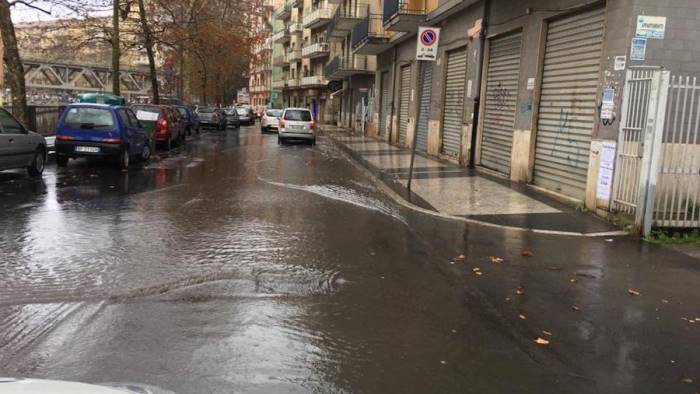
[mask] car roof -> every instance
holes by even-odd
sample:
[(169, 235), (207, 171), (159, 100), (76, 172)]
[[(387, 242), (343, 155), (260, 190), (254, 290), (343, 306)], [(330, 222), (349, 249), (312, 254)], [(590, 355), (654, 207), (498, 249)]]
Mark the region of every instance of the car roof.
[(285, 108), (284, 111), (291, 110), (302, 110), (306, 111), (311, 112), (308, 108), (298, 107), (291, 107), (289, 108)]
[(107, 104), (97, 103), (73, 103), (68, 105), (71, 107), (86, 107), (99, 108), (108, 109), (116, 107), (123, 107), (121, 106), (116, 106)]

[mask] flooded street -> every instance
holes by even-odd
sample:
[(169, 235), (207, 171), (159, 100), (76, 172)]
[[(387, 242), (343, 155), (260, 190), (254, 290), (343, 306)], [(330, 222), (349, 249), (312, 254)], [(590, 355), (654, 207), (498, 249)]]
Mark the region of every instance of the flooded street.
[[(124, 173), (107, 164), (72, 161), (67, 168), (48, 167), (42, 181), (33, 181), (20, 171), (0, 174), (0, 375), (99, 382), (137, 382), (183, 393), (374, 393), (633, 392), (659, 392), (660, 387), (675, 388), (684, 376), (698, 372), (691, 362), (694, 347), (671, 343), (678, 327), (642, 328), (638, 315), (652, 316), (655, 304), (613, 306), (599, 298), (627, 267), (624, 259), (644, 263), (640, 246), (628, 239), (615, 240), (615, 249), (605, 240), (537, 236), (440, 220), (405, 209), (388, 198), (336, 148), (322, 137), (317, 146), (278, 145), (275, 134), (260, 134), (258, 126), (209, 133), (190, 141), (184, 151)], [(687, 258), (664, 252), (676, 269), (672, 275), (656, 279), (659, 287), (678, 278), (677, 286), (691, 286), (698, 274), (684, 268)], [(570, 290), (572, 271), (547, 270), (547, 266), (585, 264), (580, 294)], [(543, 329), (553, 331), (560, 344), (544, 350), (532, 341)], [(517, 261), (525, 247), (548, 252), (546, 260)], [(516, 305), (507, 292), (526, 282), (529, 300)], [(591, 316), (561, 318), (574, 303), (583, 309), (590, 303)], [(561, 289), (538, 288), (537, 282), (561, 274)], [(504, 256), (512, 267), (491, 267), (484, 259), (492, 255)], [(688, 363), (678, 377), (665, 369), (670, 359)], [(642, 340), (651, 332), (667, 339), (653, 345)], [(698, 338), (697, 329), (675, 339), (692, 343)], [(478, 280), (472, 273), (474, 263), (487, 273)], [(677, 349), (677, 353), (654, 358), (659, 349)], [(463, 252), (469, 264), (449, 260)], [(674, 324), (680, 324), (675, 309), (667, 312)], [(605, 317), (616, 322), (604, 327), (597, 322)], [(675, 308), (687, 308), (690, 299)], [(622, 341), (625, 351), (614, 350)], [(640, 328), (625, 331), (625, 324)], [(546, 303), (562, 301), (558, 308)]]

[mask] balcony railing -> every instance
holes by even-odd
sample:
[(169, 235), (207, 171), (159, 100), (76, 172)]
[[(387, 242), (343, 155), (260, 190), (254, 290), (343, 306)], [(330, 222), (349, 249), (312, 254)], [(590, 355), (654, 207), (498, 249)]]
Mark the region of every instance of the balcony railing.
[(273, 81), (272, 84), (272, 88), (275, 89), (283, 89), (286, 85), (287, 81), (285, 80), (279, 80), (277, 81)]
[(396, 31), (417, 31), (418, 24), (424, 21), (426, 13), (425, 2), (421, 0), (383, 0), (383, 23), (387, 30)]
[(282, 43), (286, 42), (290, 40), (290, 37), (287, 28), (284, 29), (277, 32), (272, 35), (272, 41), (278, 43)]
[(328, 43), (324, 42), (316, 42), (318, 43), (313, 43), (303, 47), (302, 52), (302, 58), (313, 58), (322, 57), (328, 55), (330, 49)]
[(304, 28), (312, 28), (310, 29), (321, 27), (330, 21), (331, 17), (331, 10), (328, 6), (318, 8), (312, 11), (308, 14), (303, 17), (302, 23)]
[(250, 86), (250, 91), (254, 93), (256, 93), (265, 92), (269, 90), (269, 87), (266, 85), (262, 84), (260, 85), (256, 85)]
[(353, 27), (360, 23), (368, 15), (369, 7), (367, 4), (355, 4), (354, 6), (348, 7), (341, 5), (334, 14), (326, 29), (327, 36), (336, 40), (343, 39), (349, 34)]
[(323, 76), (306, 76), (308, 77), (303, 77), (301, 81), (301, 86), (305, 88), (308, 87), (316, 87), (325, 86), (328, 84), (328, 80)]
[(288, 19), (291, 15), (291, 11), (292, 7), (287, 3), (286, 3), (277, 8), (274, 12), (274, 16), (279, 19), (284, 20)]
[(289, 27), (288, 28), (289, 35), (300, 34), (303, 32), (303, 27), (301, 23), (290, 23)]
[(289, 50), (287, 53), (287, 58), (289, 62), (293, 62), (301, 60), (302, 56), (302, 51), (298, 49), (294, 49), (296, 50)]
[(303, 5), (303, 0), (287, 0), (286, 4), (293, 8), (295, 7), (299, 7)]
[(324, 68), (324, 74), (329, 78), (343, 78), (351, 75), (372, 73), (376, 71), (376, 62), (370, 62), (370, 58), (366, 56), (356, 55), (352, 55), (348, 57), (337, 56)]
[(301, 84), (299, 79), (298, 78), (294, 78), (286, 81), (287, 82), (286, 85), (287, 88), (299, 88)]
[(382, 23), (381, 15), (370, 14), (367, 18), (364, 19), (352, 29), (352, 47), (354, 51), (358, 51), (362, 47), (368, 45), (372, 47), (370, 51), (362, 54), (374, 54), (378, 53), (377, 50), (383, 50), (378, 46), (387, 46), (390, 36), (384, 29)]
[(272, 44), (270, 39), (268, 38), (264, 43), (256, 45), (253, 48), (253, 53), (256, 54), (260, 53), (264, 51), (268, 51), (272, 49)]
[(278, 55), (273, 58), (273, 64), (277, 66), (281, 66), (287, 63), (289, 63), (288, 59), (287, 54), (286, 52), (282, 52), (284, 53)]

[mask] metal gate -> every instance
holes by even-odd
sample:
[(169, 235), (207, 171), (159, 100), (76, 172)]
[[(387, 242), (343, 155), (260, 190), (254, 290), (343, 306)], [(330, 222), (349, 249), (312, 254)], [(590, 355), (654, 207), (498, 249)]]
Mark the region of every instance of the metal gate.
[(401, 80), (398, 124), (399, 130), (399, 144), (403, 146), (407, 145), (406, 141), (408, 125), (409, 105), (410, 97), (411, 65), (401, 67), (400, 74)]
[(381, 94), (379, 116), (379, 127), (378, 134), (382, 136), (386, 135), (387, 125), (387, 118), (389, 114), (390, 97), (389, 96), (389, 72), (383, 72), (381, 75)]
[(488, 66), (486, 80), (486, 98), (484, 110), (480, 162), (482, 166), (510, 175), (512, 142), (517, 100), (521, 44), (522, 33), (518, 33), (490, 41)]
[(419, 106), (419, 113), (417, 122), (416, 147), (418, 151), (426, 152), (428, 143), (428, 133), (429, 117), (431, 105), (432, 81), (432, 76), (433, 62), (421, 62), (421, 74)]
[(585, 199), (591, 138), (596, 120), (598, 86), (605, 18), (604, 9), (597, 9), (592, 11), (553, 21), (548, 25), (547, 38), (542, 75), (542, 83), (539, 107), (533, 180), (535, 184), (581, 200)]
[(441, 149), (441, 153), (455, 158), (459, 156), (461, 143), (462, 127), (462, 122), (464, 106), (465, 82), (467, 67), (467, 54), (466, 47), (464, 47), (447, 53), (447, 67), (445, 87), (442, 140)]
[(666, 117), (666, 121), (660, 146), (658, 150), (658, 179), (656, 184), (653, 222), (656, 227), (700, 228), (700, 82), (697, 77), (673, 76), (670, 80)]

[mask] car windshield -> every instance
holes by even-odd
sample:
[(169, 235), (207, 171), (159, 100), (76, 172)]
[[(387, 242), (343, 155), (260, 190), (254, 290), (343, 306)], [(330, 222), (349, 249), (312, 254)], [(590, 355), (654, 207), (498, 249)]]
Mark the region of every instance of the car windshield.
[(211, 107), (200, 107), (198, 110), (199, 113), (213, 113), (215, 112), (215, 108)]
[(237, 108), (236, 110), (239, 115), (246, 115), (248, 114), (248, 110), (245, 108)]
[(110, 110), (109, 109), (95, 108), (83, 108), (75, 107), (69, 109), (63, 121), (64, 126), (73, 129), (100, 130), (112, 130), (114, 126), (114, 119)]
[(282, 111), (280, 110), (268, 110), (266, 113), (267, 116), (272, 117), (279, 117), (282, 115)]
[(311, 114), (310, 111), (306, 110), (287, 110), (285, 113), (284, 118), (285, 120), (298, 121), (305, 121), (307, 122), (312, 120)]
[(235, 111), (235, 110), (231, 108), (228, 108), (224, 110), (224, 113), (227, 115), (234, 115)]

